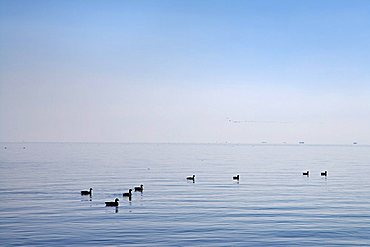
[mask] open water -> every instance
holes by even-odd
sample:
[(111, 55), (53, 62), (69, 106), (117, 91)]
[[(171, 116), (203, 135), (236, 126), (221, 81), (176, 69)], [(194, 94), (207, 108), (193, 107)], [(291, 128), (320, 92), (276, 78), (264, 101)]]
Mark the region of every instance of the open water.
[[(0, 154), (0, 244), (4, 246), (78, 246), (83, 245), (98, 246), (102, 245), (117, 246), (341, 246), (370, 246), (370, 146), (276, 145), (190, 144), (93, 144), (71, 143), (1, 143)], [(131, 202), (122, 197), (122, 193), (140, 184), (144, 184), (144, 193), (134, 192)], [(104, 202), (116, 199), (120, 199), (120, 207), (105, 207)], [(93, 187), (93, 196), (80, 196), (80, 191)], [(195, 183), (186, 181), (186, 176), (196, 175)], [(232, 176), (240, 173), (240, 182), (233, 181)], [(328, 170), (327, 178), (320, 176), (320, 171)], [(302, 171), (310, 170), (310, 177), (303, 176)]]

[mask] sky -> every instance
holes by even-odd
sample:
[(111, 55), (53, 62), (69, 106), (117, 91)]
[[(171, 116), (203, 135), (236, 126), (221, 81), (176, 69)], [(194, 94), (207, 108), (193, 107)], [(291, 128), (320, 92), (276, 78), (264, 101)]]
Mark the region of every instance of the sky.
[(0, 0), (0, 142), (126, 142), (259, 143), (297, 143), (301, 141), (313, 144), (370, 144), (370, 1), (362, 0), (251, 1), (193, 0), (159, 1), (155, 0), (107, 1), (38, 1)]

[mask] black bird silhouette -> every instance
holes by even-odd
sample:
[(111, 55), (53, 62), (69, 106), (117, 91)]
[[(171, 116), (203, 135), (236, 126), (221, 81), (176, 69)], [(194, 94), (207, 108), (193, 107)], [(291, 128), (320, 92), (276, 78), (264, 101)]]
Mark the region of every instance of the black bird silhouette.
[(134, 191), (137, 192), (143, 192), (143, 186), (141, 183), (140, 187), (134, 187)]
[(123, 193), (123, 197), (131, 197), (132, 193), (131, 194), (132, 190), (133, 189), (129, 189), (128, 192), (129, 193)]
[(196, 181), (195, 180), (195, 175), (191, 176), (186, 178), (188, 180)]
[(326, 178), (327, 174), (327, 171), (323, 171), (325, 172), (321, 172), (321, 176), (325, 176)]
[(117, 206), (115, 207), (119, 206), (119, 199), (117, 198), (116, 197), (115, 201), (111, 201), (105, 202), (105, 205), (108, 206)]
[(233, 180), (239, 180), (239, 175), (235, 176), (233, 176)]
[(307, 171), (302, 173), (304, 174), (302, 175), (309, 176), (309, 171)]
[(90, 188), (89, 191), (81, 191), (81, 195), (92, 195), (92, 190), (94, 189)]

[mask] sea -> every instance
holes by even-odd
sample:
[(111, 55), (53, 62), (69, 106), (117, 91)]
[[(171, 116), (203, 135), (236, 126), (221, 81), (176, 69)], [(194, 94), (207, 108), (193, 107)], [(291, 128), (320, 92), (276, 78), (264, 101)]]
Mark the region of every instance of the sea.
[[(231, 246), (370, 246), (370, 146), (352, 145), (302, 145), (236, 144), (166, 144), (52, 143), (0, 143), (0, 246)], [(141, 184), (145, 187), (143, 192), (133, 192), (131, 200), (123, 197), (122, 193)], [(119, 199), (119, 207), (106, 207), (104, 202)], [(80, 191), (93, 188), (92, 196), (81, 196)], [(194, 174), (195, 182), (185, 178)], [(307, 170), (311, 171), (307, 177), (301, 174)], [(238, 181), (232, 179), (237, 174), (241, 175)], [(321, 176), (322, 171), (327, 171), (327, 176)]]

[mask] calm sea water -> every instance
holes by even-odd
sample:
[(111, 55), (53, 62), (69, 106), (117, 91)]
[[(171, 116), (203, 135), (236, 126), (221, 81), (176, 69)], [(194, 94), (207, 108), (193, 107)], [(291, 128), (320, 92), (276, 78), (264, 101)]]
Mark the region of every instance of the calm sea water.
[[(248, 145), (135, 144), (110, 144), (2, 143), (0, 153), (0, 245), (43, 246), (99, 245), (146, 246), (316, 246), (357, 246), (370, 245), (370, 146)], [(131, 202), (122, 197), (122, 192), (143, 183), (144, 193), (134, 193)], [(104, 201), (120, 198), (120, 207), (105, 207)], [(93, 197), (81, 196), (79, 191), (93, 187)], [(196, 183), (186, 181), (186, 176), (196, 175)], [(240, 183), (233, 181), (232, 176), (240, 173)], [(322, 170), (328, 170), (328, 178), (319, 176)], [(310, 170), (310, 177), (301, 176), (304, 170)]]

